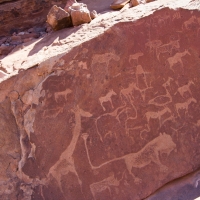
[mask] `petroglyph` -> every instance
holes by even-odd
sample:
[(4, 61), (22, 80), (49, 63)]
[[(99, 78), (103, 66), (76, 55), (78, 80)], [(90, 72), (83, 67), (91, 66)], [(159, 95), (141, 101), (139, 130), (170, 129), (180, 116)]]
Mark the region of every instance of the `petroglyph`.
[(64, 107), (58, 107), (56, 108), (44, 110), (43, 115), (44, 120), (46, 118), (55, 118), (61, 113), (63, 113), (64, 109)]
[(177, 21), (177, 19), (181, 19), (181, 15), (180, 12), (177, 12), (173, 15), (172, 20), (173, 22), (176, 18)]
[(180, 117), (180, 115), (179, 111), (181, 110), (185, 110), (185, 114), (188, 114), (188, 109), (190, 104), (193, 103), (197, 103), (197, 100), (192, 97), (192, 98), (187, 99), (187, 101), (182, 103), (176, 103), (175, 105), (176, 111), (179, 117)]
[(192, 17), (183, 23), (182, 29), (185, 29), (183, 28), (188, 29), (190, 28), (192, 24), (196, 24), (198, 22), (196, 16), (192, 16)]
[(129, 64), (130, 62), (130, 65), (132, 60), (136, 60), (138, 64), (138, 61), (139, 57), (140, 57), (144, 55), (142, 52), (139, 52), (135, 54), (129, 56)]
[(184, 93), (189, 92), (192, 97), (192, 91), (191, 93), (190, 87), (193, 83), (194, 86), (194, 82), (193, 81), (189, 81), (188, 84), (178, 88), (176, 93), (175, 94), (179, 93), (184, 99)]
[(88, 112), (85, 112), (85, 111), (79, 108), (79, 106), (78, 106), (72, 110), (75, 116), (75, 126), (72, 133), (72, 139), (69, 145), (66, 149), (60, 156), (58, 161), (49, 169), (48, 178), (50, 178), (50, 176), (54, 177), (57, 182), (62, 193), (64, 194), (63, 190), (62, 189), (62, 185), (61, 180), (63, 176), (68, 174), (70, 172), (76, 175), (79, 184), (82, 189), (82, 182), (80, 179), (75, 167), (74, 163), (73, 154), (76, 147), (77, 142), (81, 131), (81, 117), (90, 117), (93, 115)]
[(54, 94), (55, 100), (58, 104), (58, 101), (59, 97), (64, 96), (64, 99), (67, 100), (67, 95), (73, 92), (71, 91), (73, 90), (66, 88), (66, 90), (59, 92), (55, 92)]
[(185, 50), (185, 51), (181, 53), (177, 53), (173, 56), (168, 58), (167, 60), (170, 66), (170, 68), (173, 72), (174, 71), (172, 67), (177, 63), (180, 63), (183, 68), (182, 56), (183, 57), (187, 55), (187, 54), (190, 55), (191, 55), (188, 50)]
[(147, 48), (148, 46), (150, 51), (155, 51), (157, 48), (158, 47), (162, 45), (162, 41), (160, 40), (154, 40), (147, 42), (145, 45)]
[(146, 73), (141, 65), (137, 65), (136, 68), (136, 73), (137, 85), (139, 85), (139, 81), (137, 80), (139, 80), (139, 76), (142, 75), (143, 77), (143, 79), (145, 83), (146, 87), (148, 87), (147, 80), (146, 76), (147, 72)]
[(181, 48), (180, 47), (179, 40), (174, 40), (176, 41), (170, 41), (169, 43), (165, 44), (162, 45), (156, 48), (156, 53), (158, 61), (161, 53), (163, 54), (164, 53), (169, 53), (170, 55), (172, 54), (172, 50), (175, 49)]
[[(103, 117), (109, 116), (114, 117), (115, 117), (118, 122), (120, 123), (119, 116), (124, 110), (123, 109), (125, 106), (122, 106), (117, 108), (112, 112), (108, 113), (104, 113), (104, 114), (99, 116), (99, 117), (95, 119), (95, 123), (96, 129), (101, 141), (103, 141), (101, 134), (99, 133), (98, 126), (98, 120), (99, 120)], [(118, 112), (121, 108), (122, 110), (118, 113)]]
[(132, 168), (140, 168), (144, 167), (152, 162), (153, 162), (159, 166), (161, 171), (166, 171), (168, 170), (167, 166), (163, 165), (160, 161), (159, 154), (167, 154), (168, 157), (172, 151), (176, 149), (176, 145), (173, 141), (170, 135), (168, 135), (165, 133), (161, 134), (148, 143), (139, 151), (135, 153), (131, 153), (118, 158), (115, 158), (104, 163), (98, 166), (94, 166), (91, 162), (87, 145), (87, 139), (89, 135), (85, 132), (82, 136), (85, 146), (88, 159), (90, 165), (93, 170), (98, 169), (106, 165), (119, 160), (124, 160), (128, 171), (129, 173), (133, 178), (136, 184), (142, 181), (132, 173)]
[(120, 97), (122, 101), (122, 102), (126, 104), (126, 101), (124, 101), (124, 97), (133, 107), (135, 107), (133, 101), (134, 99), (133, 94), (133, 90), (139, 91), (141, 95), (143, 100), (145, 100), (145, 94), (146, 90), (152, 88), (150, 87), (143, 89), (141, 89), (136, 86), (136, 83), (133, 82), (129, 84), (128, 88), (123, 88), (120, 92)]
[(111, 97), (114, 95), (118, 95), (112, 90), (114, 89), (110, 90), (105, 96), (99, 98), (100, 103), (104, 111), (106, 110), (104, 106), (103, 105), (104, 102), (110, 102), (112, 107), (113, 108), (114, 108)]
[(123, 175), (122, 178), (119, 180), (118, 180), (114, 177), (114, 173), (113, 172), (111, 176), (110, 174), (110, 176), (106, 178), (101, 181), (94, 183), (93, 182), (90, 186), (90, 189), (94, 199), (96, 200), (96, 198), (97, 194), (108, 189), (108, 190), (110, 194), (110, 196), (112, 196), (111, 193), (111, 186), (114, 187), (118, 187), (120, 185), (120, 181), (123, 179)]
[(146, 112), (145, 115), (147, 119), (148, 125), (151, 118), (152, 119), (158, 119), (159, 121), (159, 123), (160, 127), (163, 123), (161, 123), (161, 119), (164, 114), (169, 113), (171, 114), (173, 112), (167, 107), (163, 108), (165, 109), (156, 112), (150, 111)]
[(144, 132), (147, 132), (145, 133), (150, 132), (150, 128), (148, 124), (143, 125), (145, 126), (138, 126), (131, 128), (128, 129), (131, 130), (136, 131), (140, 133), (140, 139), (144, 140), (143, 136), (142, 136)]
[(92, 65), (94, 65), (98, 63), (106, 63), (107, 68), (111, 59), (112, 61), (112, 59), (116, 61), (119, 61), (120, 59), (120, 57), (112, 53), (107, 53), (103, 54), (95, 54), (93, 57), (92, 61)]
[[(172, 97), (168, 90), (166, 88), (166, 93), (165, 95), (161, 95), (157, 96), (154, 98), (150, 100), (149, 100), (148, 104), (151, 104), (157, 106), (165, 106), (170, 103), (172, 102)], [(163, 99), (163, 102), (159, 102), (160, 100), (162, 101)]]
[(168, 77), (167, 81), (161, 85), (166, 89), (167, 92), (167, 87), (170, 87), (171, 85), (171, 81), (175, 80), (174, 79), (170, 77)]

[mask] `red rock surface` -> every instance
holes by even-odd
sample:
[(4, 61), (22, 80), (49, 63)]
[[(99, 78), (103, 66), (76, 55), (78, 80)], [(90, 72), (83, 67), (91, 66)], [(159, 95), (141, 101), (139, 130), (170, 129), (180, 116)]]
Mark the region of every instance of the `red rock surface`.
[[(199, 73), (200, 55), (200, 6), (197, 1), (179, 1), (164, 2), (160, 1), (154, 2), (118, 12), (98, 17), (89, 24), (79, 27), (60, 31), (26, 45), (20, 50), (14, 52), (1, 60), (0, 109), (0, 120), (2, 132), (0, 140), (1, 153), (0, 184), (0, 198), (5, 199), (60, 199), (131, 199), (135, 200), (146, 198), (167, 183), (194, 171), (200, 167), (200, 115)], [(197, 173), (194, 185), (199, 188)]]

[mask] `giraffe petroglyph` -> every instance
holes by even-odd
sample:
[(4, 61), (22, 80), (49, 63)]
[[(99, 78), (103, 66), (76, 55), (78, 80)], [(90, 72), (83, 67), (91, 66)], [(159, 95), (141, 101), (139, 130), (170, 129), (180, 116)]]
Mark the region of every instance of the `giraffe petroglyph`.
[(182, 56), (183, 57), (187, 55), (191, 55), (188, 50), (184, 50), (186, 51), (180, 53), (180, 52), (177, 53), (173, 56), (168, 58), (167, 60), (170, 66), (170, 68), (173, 72), (174, 71), (172, 67), (175, 65), (173, 64), (180, 63), (183, 68)]
[(74, 113), (75, 117), (75, 126), (72, 133), (72, 139), (69, 145), (64, 152), (60, 155), (59, 159), (49, 170), (48, 177), (49, 181), (51, 181), (50, 179), (51, 175), (57, 182), (62, 193), (64, 194), (63, 190), (62, 189), (62, 185), (61, 180), (63, 176), (68, 174), (70, 172), (76, 175), (79, 184), (82, 190), (82, 182), (80, 179), (75, 167), (73, 156), (74, 151), (76, 147), (77, 142), (81, 132), (81, 118), (84, 117), (90, 117), (93, 115), (81, 109), (77, 106), (71, 111)]
[(188, 109), (190, 104), (193, 103), (197, 103), (197, 100), (192, 97), (192, 98), (187, 99), (186, 102), (180, 103), (176, 103), (175, 105), (176, 111), (179, 117), (180, 117), (180, 115), (179, 111), (181, 110), (185, 110), (185, 114), (188, 114)]
[(104, 102), (110, 102), (111, 103), (111, 107), (114, 108), (111, 97), (114, 95), (118, 95), (112, 90), (114, 89), (110, 90), (105, 96), (99, 98), (100, 103), (104, 111), (106, 110), (104, 106), (103, 105)]
[(132, 172), (132, 168), (140, 168), (144, 167), (152, 162), (156, 163), (160, 168), (160, 170), (164, 172), (168, 170), (167, 166), (163, 165), (160, 160), (159, 155), (160, 152), (160, 155), (164, 153), (168, 155), (174, 150), (176, 150), (176, 145), (173, 141), (171, 136), (166, 134), (166, 133), (161, 134), (148, 143), (139, 151), (135, 153), (130, 153), (121, 157), (110, 160), (103, 163), (98, 166), (94, 166), (91, 162), (87, 145), (87, 138), (90, 136), (86, 133), (85, 132), (82, 136), (85, 145), (87, 157), (88, 157), (88, 161), (92, 169), (98, 169), (113, 162), (120, 160), (124, 160), (126, 165), (126, 167), (129, 173), (133, 178), (135, 182), (136, 183), (140, 183), (141, 179), (135, 176)]

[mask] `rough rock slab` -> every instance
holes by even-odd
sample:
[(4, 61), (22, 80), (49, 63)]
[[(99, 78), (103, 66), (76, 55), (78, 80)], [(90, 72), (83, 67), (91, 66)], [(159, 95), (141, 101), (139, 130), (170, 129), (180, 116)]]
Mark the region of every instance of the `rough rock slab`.
[[(144, 199), (168, 182), (194, 171), (200, 167), (200, 119), (199, 115), (200, 111), (199, 57), (200, 47), (199, 33), (200, 23), (200, 7), (197, 1), (170, 1), (166, 2), (160, 1), (150, 3), (116, 13), (103, 20), (96, 18), (91, 24), (66, 31), (60, 31), (26, 46), (1, 60), (1, 69), (11, 75), (5, 75), (0, 85), (1, 109), (2, 116), (7, 116), (8, 121), (2, 120), (2, 127), (6, 130), (0, 145), (7, 149), (1, 153), (2, 160), (8, 161), (1, 163), (1, 183), (3, 187), (0, 194), (2, 198), (12, 199), (17, 195), (18, 199), (120, 199)], [(16, 136), (8, 137), (6, 131)], [(6, 153), (8, 148), (11, 152), (11, 156)], [(14, 141), (16, 149), (12, 150)], [(175, 10), (169, 8), (181, 8)]]
[(11, 34), (15, 32), (19, 32), (26, 29), (30, 28), (33, 26), (44, 26), (46, 19), (46, 17), (50, 9), (53, 5), (58, 5), (56, 6), (64, 7), (66, 3), (66, 0), (59, 0), (53, 1), (47, 0), (43, 1), (39, 0), (16, 0), (18, 1), (5, 2), (2, 4), (0, 4), (0, 20), (1, 22), (0, 37)]

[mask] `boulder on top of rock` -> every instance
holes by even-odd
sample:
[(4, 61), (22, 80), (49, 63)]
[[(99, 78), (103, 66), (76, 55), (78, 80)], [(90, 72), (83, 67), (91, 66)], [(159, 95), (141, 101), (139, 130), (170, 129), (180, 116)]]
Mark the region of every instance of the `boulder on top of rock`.
[(98, 15), (96, 11), (95, 10), (91, 10), (93, 11), (90, 11), (90, 15), (91, 19), (95, 19)]
[(54, 5), (50, 10), (47, 16), (47, 23), (50, 24), (54, 31), (55, 30), (59, 30), (64, 28), (69, 27), (72, 25), (71, 20), (70, 14), (63, 9)]
[(67, 0), (67, 2), (64, 8), (65, 11), (69, 12), (69, 7), (73, 5), (74, 3), (78, 3), (77, 2), (76, 0)]
[(140, 4), (148, 3), (156, 0), (131, 0), (130, 3), (131, 6), (136, 6)]
[(74, 3), (73, 5), (69, 7), (69, 11), (71, 15), (72, 20), (72, 24), (75, 26), (76, 26), (80, 25), (84, 23), (88, 23), (91, 22), (92, 18), (91, 20), (90, 11), (88, 9), (86, 4), (80, 3)]
[(110, 5), (111, 9), (116, 10), (123, 8), (126, 4), (130, 2), (130, 0), (114, 0), (112, 4)]

